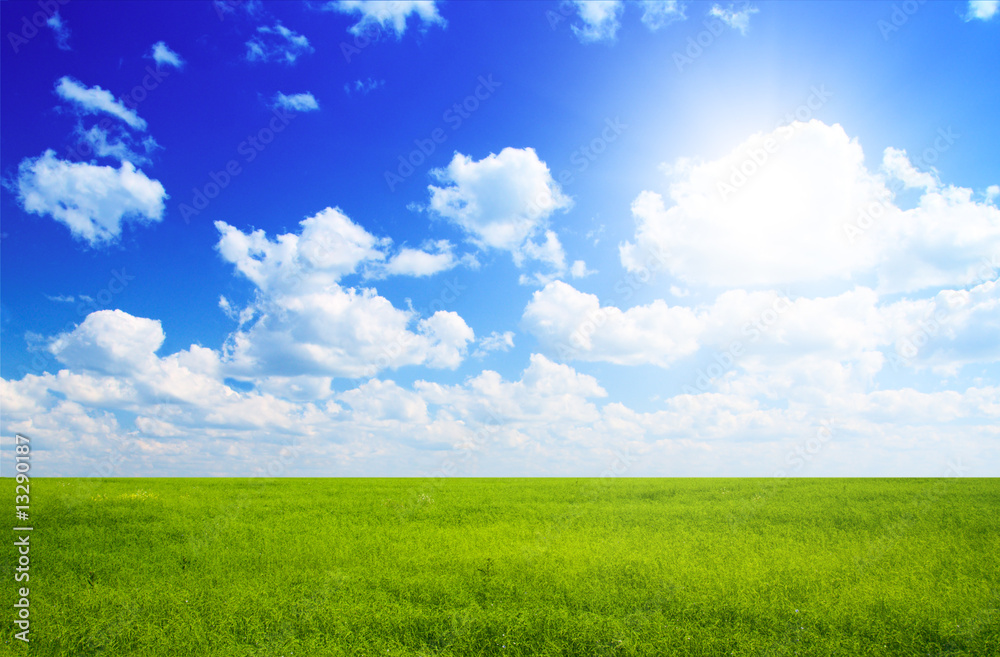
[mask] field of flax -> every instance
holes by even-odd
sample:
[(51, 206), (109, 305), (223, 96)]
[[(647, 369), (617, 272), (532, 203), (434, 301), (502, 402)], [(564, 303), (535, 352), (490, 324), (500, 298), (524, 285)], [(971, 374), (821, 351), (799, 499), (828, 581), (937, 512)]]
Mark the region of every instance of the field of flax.
[[(495, 655), (1000, 655), (1000, 479), (626, 479), (37, 479), (32, 481), (31, 647), (15, 640), (12, 622), (3, 623), (0, 654), (150, 656)], [(1, 598), (10, 617), (15, 589), (9, 576)], [(16, 554), (9, 544), (2, 552), (3, 572), (12, 573)]]

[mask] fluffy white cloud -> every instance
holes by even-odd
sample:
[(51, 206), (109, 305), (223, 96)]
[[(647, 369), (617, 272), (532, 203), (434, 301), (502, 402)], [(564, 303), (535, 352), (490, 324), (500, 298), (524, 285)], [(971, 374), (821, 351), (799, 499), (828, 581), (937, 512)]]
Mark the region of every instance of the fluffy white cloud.
[(273, 26), (260, 26), (256, 29), (259, 34), (246, 42), (247, 51), (246, 55), (247, 61), (259, 61), (264, 62), (277, 61), (292, 65), (302, 55), (310, 53), (314, 50), (306, 37), (297, 33), (278, 22)]
[(161, 221), (167, 196), (161, 183), (148, 177), (129, 162), (123, 161), (119, 169), (108, 166), (69, 162), (58, 159), (53, 150), (47, 150), (42, 156), (21, 161), (17, 183), (20, 202), (27, 212), (42, 215), (48, 214), (68, 227), (73, 235), (94, 246), (115, 241), (120, 237), (123, 223), (127, 221), (146, 223)]
[[(418, 319), (414, 312), (398, 309), (372, 289), (342, 288), (339, 282), (342, 277), (356, 272), (366, 263), (383, 272), (389, 240), (376, 238), (337, 209), (330, 208), (302, 221), (300, 234), (284, 234), (271, 241), (261, 229), (247, 234), (223, 222), (215, 223), (221, 235), (217, 247), (222, 257), (253, 283), (260, 293), (252, 304), (241, 312), (241, 326), (230, 336), (225, 349), (226, 362), (233, 372), (243, 375), (260, 372), (281, 376), (303, 375), (360, 377), (373, 375), (382, 369), (421, 364), (438, 368), (457, 368), (475, 334), (455, 312), (438, 311), (428, 318)], [(394, 274), (427, 275), (443, 263), (415, 257), (404, 249), (387, 262)], [(236, 314), (227, 301), (224, 308)]]
[(311, 93), (301, 93), (289, 95), (279, 92), (274, 99), (274, 106), (292, 111), (301, 112), (315, 111), (319, 110), (319, 103)]
[(620, 0), (574, 0), (582, 25), (571, 25), (573, 32), (581, 42), (586, 43), (605, 41), (613, 41), (620, 26), (620, 17), (624, 8), (624, 3)]
[(147, 127), (146, 121), (140, 118), (134, 111), (127, 108), (108, 91), (98, 86), (88, 88), (78, 81), (68, 76), (64, 76), (57, 82), (55, 90), (59, 97), (74, 104), (81, 113), (88, 114), (106, 113), (118, 118), (134, 129), (144, 131)]
[(969, 0), (966, 16), (966, 21), (977, 20), (987, 21), (993, 18), (997, 14), (1000, 9), (1000, 0)]
[(67, 25), (60, 15), (58, 10), (46, 20), (46, 25), (52, 29), (56, 40), (57, 47), (62, 50), (71, 50), (69, 43), (70, 32)]
[(493, 248), (509, 251), (520, 268), (527, 261), (545, 262), (558, 275), (565, 270), (565, 255), (556, 233), (547, 229), (549, 217), (557, 210), (566, 210), (572, 206), (572, 200), (563, 194), (559, 185), (554, 181), (546, 164), (540, 160), (532, 148), (518, 149), (508, 147), (479, 161), (458, 152), (446, 168), (434, 170), (433, 175), (445, 186), (430, 185), (429, 209), (454, 223), (465, 231), (471, 241), (481, 248)]
[(655, 31), (674, 22), (686, 20), (684, 3), (679, 0), (643, 0), (641, 4), (643, 9), (642, 22), (651, 30)]
[(131, 372), (137, 368), (143, 368), (155, 355), (165, 339), (160, 322), (132, 316), (120, 310), (102, 310), (90, 314), (74, 331), (56, 337), (49, 346), (49, 350), (62, 362), (73, 369), (109, 373)]
[(149, 56), (153, 59), (158, 66), (168, 66), (177, 69), (183, 69), (185, 61), (163, 41), (159, 41), (152, 46)]
[(719, 19), (727, 25), (745, 35), (749, 27), (750, 16), (760, 11), (748, 2), (744, 1), (737, 5), (732, 3), (725, 7), (714, 3), (709, 12), (709, 15)]
[[(974, 201), (971, 189), (939, 186), (933, 176), (916, 171), (900, 150), (886, 149), (882, 172), (870, 172), (864, 165), (862, 147), (837, 125), (828, 126), (816, 120), (781, 127), (770, 133), (758, 133), (720, 159), (704, 162), (679, 161), (668, 194), (673, 206), (668, 208), (662, 195), (646, 190), (631, 205), (636, 222), (635, 240), (620, 245), (621, 263), (632, 272), (648, 269), (651, 258), (687, 284), (726, 287), (795, 285), (800, 288), (821, 282), (849, 287), (856, 283), (877, 284), (880, 291), (913, 291), (933, 286), (966, 285), (981, 258), (1000, 251), (1000, 211), (988, 201)], [(925, 187), (916, 208), (904, 210), (897, 206), (889, 186), (897, 179), (904, 185)]]
[(360, 16), (360, 20), (349, 28), (350, 32), (356, 35), (365, 34), (373, 29), (390, 30), (399, 38), (405, 33), (409, 16), (413, 13), (424, 28), (436, 24), (445, 27), (447, 23), (438, 12), (435, 0), (338, 0), (327, 4), (327, 8), (346, 14)]
[(522, 327), (537, 338), (544, 349), (564, 360), (572, 359), (605, 361), (623, 365), (652, 364), (667, 366), (678, 358), (695, 352), (699, 347), (698, 338), (702, 323), (690, 308), (671, 307), (658, 300), (647, 306), (638, 306), (624, 312), (614, 307), (601, 307), (597, 296), (584, 293), (561, 281), (554, 281), (535, 293), (523, 313)]

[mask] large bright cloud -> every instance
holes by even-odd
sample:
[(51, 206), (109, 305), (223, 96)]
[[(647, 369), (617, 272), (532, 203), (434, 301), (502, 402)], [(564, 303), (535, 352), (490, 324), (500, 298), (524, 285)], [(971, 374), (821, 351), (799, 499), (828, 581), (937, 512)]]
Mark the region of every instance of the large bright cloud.
[(159, 181), (151, 179), (129, 162), (123, 161), (119, 168), (66, 161), (57, 158), (54, 151), (48, 149), (43, 155), (22, 161), (19, 167), (17, 186), (20, 202), (27, 212), (42, 215), (49, 215), (69, 228), (72, 234), (93, 246), (114, 242), (121, 236), (123, 222), (145, 223), (162, 221), (166, 194), (163, 186)]
[[(688, 284), (718, 287), (799, 285), (840, 281), (845, 288), (858, 282), (877, 283), (881, 291), (912, 291), (934, 286), (966, 284), (980, 259), (1000, 250), (1000, 211), (988, 201), (976, 201), (968, 189), (939, 185), (933, 176), (917, 175), (903, 152), (887, 148), (882, 172), (866, 169), (861, 144), (847, 136), (842, 127), (813, 120), (754, 135), (720, 159), (703, 162), (679, 161), (666, 198), (652, 190), (641, 193), (631, 205), (636, 224), (635, 239), (620, 245), (622, 265), (633, 271), (643, 268), (642, 252), (662, 252), (669, 272)], [(893, 190), (898, 183), (924, 188), (916, 208), (904, 209), (895, 204)]]

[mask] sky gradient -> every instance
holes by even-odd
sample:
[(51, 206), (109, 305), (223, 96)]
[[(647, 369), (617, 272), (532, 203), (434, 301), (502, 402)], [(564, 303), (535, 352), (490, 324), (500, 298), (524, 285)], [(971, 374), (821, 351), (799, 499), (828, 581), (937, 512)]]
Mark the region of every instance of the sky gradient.
[(39, 476), (997, 476), (1000, 472), (1000, 124), (1000, 16), (996, 2), (797, 3), (601, 2), (43, 2), (0, 2), (4, 40), (0, 71), (0, 349), (0, 474), (11, 476), (14, 433), (31, 436), (33, 472)]

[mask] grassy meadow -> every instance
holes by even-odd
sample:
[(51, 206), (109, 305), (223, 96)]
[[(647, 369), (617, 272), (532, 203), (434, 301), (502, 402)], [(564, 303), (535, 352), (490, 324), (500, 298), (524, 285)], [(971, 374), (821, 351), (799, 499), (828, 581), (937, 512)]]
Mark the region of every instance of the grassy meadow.
[[(12, 622), (3, 622), (0, 655), (110, 656), (536, 655), (1000, 655), (1000, 479), (630, 479), (32, 479), (31, 647), (15, 640)], [(8, 574), (1, 595), (9, 618), (16, 585)], [(5, 573), (13, 572), (15, 553), (8, 540), (1, 561)]]

